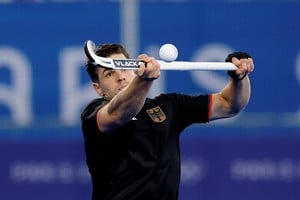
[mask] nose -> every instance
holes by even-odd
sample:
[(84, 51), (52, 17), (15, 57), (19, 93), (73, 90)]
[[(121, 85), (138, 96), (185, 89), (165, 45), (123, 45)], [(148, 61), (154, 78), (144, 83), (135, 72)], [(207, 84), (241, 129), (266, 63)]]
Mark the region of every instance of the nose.
[(125, 70), (116, 70), (115, 73), (116, 73), (116, 77), (118, 81), (121, 81), (126, 79), (125, 72)]

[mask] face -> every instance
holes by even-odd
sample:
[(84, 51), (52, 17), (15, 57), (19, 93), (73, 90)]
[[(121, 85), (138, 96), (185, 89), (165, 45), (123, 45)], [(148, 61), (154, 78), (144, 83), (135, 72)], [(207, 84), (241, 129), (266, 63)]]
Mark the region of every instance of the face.
[[(93, 86), (96, 92), (101, 96), (109, 100), (111, 99), (128, 85), (136, 75), (135, 74), (133, 70), (115, 70), (103, 68), (98, 68), (98, 74), (99, 82), (97, 83), (93, 83)], [(126, 59), (126, 57), (122, 54), (114, 54), (109, 57), (111, 58), (117, 58)]]

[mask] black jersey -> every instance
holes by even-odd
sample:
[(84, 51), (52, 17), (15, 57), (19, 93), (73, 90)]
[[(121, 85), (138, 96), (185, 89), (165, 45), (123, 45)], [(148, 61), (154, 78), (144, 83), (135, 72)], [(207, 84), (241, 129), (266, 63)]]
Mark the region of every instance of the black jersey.
[(96, 112), (107, 102), (103, 99), (94, 99), (84, 110), (81, 117), (82, 123), (82, 129), (85, 141), (86, 161), (91, 175), (93, 187), (92, 199), (95, 200), (161, 200), (177, 200), (180, 180), (180, 167), (179, 138), (180, 134), (185, 128), (194, 123), (204, 123), (209, 121), (209, 112), (210, 96), (206, 95), (192, 96), (172, 93), (158, 96), (152, 99), (147, 99), (145, 104), (140, 112), (131, 121), (114, 131), (107, 133), (103, 133), (99, 131), (96, 120)]

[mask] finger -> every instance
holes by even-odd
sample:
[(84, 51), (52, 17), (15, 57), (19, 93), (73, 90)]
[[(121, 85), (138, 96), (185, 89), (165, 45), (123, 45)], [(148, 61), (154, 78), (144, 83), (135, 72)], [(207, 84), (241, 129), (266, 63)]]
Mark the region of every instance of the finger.
[(250, 67), (249, 62), (248, 64), (248, 59), (241, 59), (241, 71), (243, 71), (243, 73), (248, 72), (248, 67)]
[(250, 62), (250, 70), (248, 71), (253, 72), (254, 70), (254, 66), (255, 68), (254, 63), (252, 58), (248, 58)]
[(142, 77), (145, 72), (146, 68), (146, 67), (145, 63), (141, 63), (139, 67), (135, 72), (138, 76)]
[(151, 61), (151, 57), (150, 57), (146, 54), (142, 54), (137, 57), (145, 62), (150, 62)]
[(141, 54), (137, 57), (140, 59), (144, 58), (148, 55), (145, 54)]
[(233, 64), (237, 67), (237, 70), (235, 71), (237, 75), (239, 75), (243, 73), (241, 65), (242, 65), (241, 61), (235, 57), (234, 56), (231, 60)]
[(253, 64), (252, 60), (251, 60), (247, 58), (248, 59), (243, 59), (241, 60), (244, 73), (248, 73), (252, 71), (252, 68)]
[(232, 61), (232, 63), (238, 67), (239, 67), (240, 63), (240, 60), (235, 57), (233, 57), (231, 61)]

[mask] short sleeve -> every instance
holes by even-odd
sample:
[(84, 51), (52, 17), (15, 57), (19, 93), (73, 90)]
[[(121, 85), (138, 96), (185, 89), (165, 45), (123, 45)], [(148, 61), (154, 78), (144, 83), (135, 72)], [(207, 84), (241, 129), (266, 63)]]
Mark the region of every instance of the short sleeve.
[(171, 108), (177, 111), (172, 113), (176, 115), (177, 120), (185, 126), (192, 125), (190, 124), (197, 123), (205, 123), (209, 122), (210, 104), (210, 95), (207, 94), (203, 95), (190, 95), (182, 94), (173, 93), (163, 96), (162, 94), (162, 98), (168, 99), (169, 104), (171, 103), (173, 108)]
[(81, 115), (82, 130), (85, 138), (87, 139), (91, 137), (95, 137), (95, 134), (101, 133), (101, 132), (98, 128), (96, 116), (97, 115), (97, 111), (106, 104), (106, 101), (102, 99), (98, 98), (99, 99), (96, 99), (91, 102), (86, 106)]

